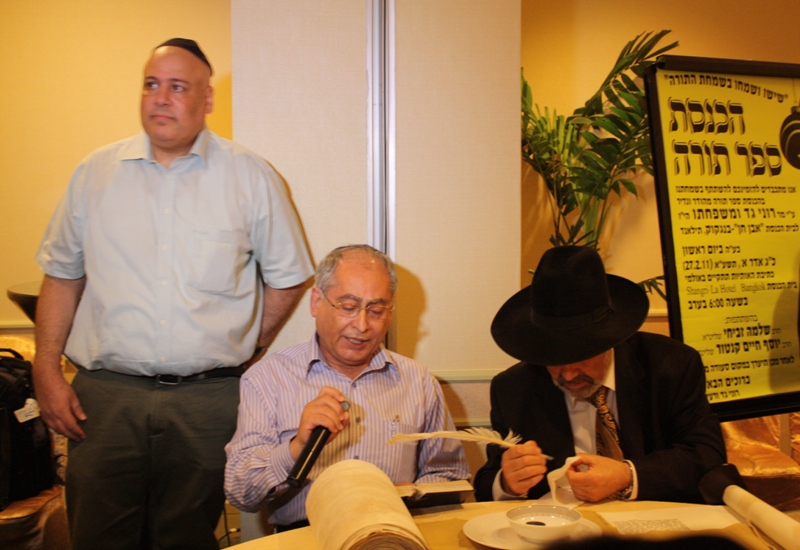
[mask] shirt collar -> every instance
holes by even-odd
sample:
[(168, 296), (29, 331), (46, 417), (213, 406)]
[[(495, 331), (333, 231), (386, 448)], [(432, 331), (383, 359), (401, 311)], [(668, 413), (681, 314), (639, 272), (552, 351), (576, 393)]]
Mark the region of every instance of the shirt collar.
[(606, 372), (602, 385), (608, 387), (610, 391), (615, 391), (615, 355), (613, 347), (610, 351), (611, 357), (609, 362), (609, 366)]
[[(151, 144), (149, 138), (143, 130), (142, 132), (129, 141), (122, 149), (119, 154), (121, 160), (145, 160), (156, 163), (152, 150)], [(195, 140), (187, 156), (198, 156), (205, 161), (207, 160), (208, 144), (210, 138), (210, 134), (207, 128), (203, 128)]]
[(132, 139), (128, 141), (119, 153), (119, 158), (122, 160), (137, 160), (141, 159), (153, 161), (151, 148), (148, 136), (143, 131)]
[(189, 156), (195, 155), (201, 157), (205, 162), (207, 159), (207, 154), (208, 144), (210, 137), (210, 132), (204, 127), (198, 135), (189, 153)]
[[(369, 364), (359, 375), (356, 379), (360, 378), (369, 372), (385, 370), (389, 374), (397, 380), (399, 379), (399, 371), (390, 351), (386, 349), (382, 345), (377, 354), (372, 358)], [(318, 335), (315, 333), (311, 340), (306, 372), (306, 378), (309, 378), (313, 371), (316, 369), (322, 368), (337, 372), (327, 364), (320, 348), (318, 341)]]

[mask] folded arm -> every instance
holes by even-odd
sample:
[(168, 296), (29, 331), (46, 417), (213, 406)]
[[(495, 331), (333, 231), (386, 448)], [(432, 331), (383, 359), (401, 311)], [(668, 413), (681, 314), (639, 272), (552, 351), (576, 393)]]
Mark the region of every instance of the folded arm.
[(285, 481), (294, 463), (290, 447), (290, 440), (281, 441), (274, 419), (273, 408), (274, 403), (271, 397), (263, 395), (247, 378), (243, 378), (240, 387), (240, 399), (237, 429), (232, 441), (226, 446), (227, 460), (225, 474), (225, 496), (233, 505), (242, 510), (253, 512), (258, 510), (262, 502), (270, 497), (276, 497), (288, 488)]
[(241, 397), (237, 432), (226, 448), (228, 459), (226, 467), (225, 484), (226, 497), (236, 507), (246, 511), (257, 511), (262, 502), (278, 498), (289, 488), (285, 481), (314, 428), (324, 426), (332, 433), (327, 442), (333, 441), (339, 433), (349, 425), (349, 414), (340, 405), (346, 398), (337, 390), (327, 386), (322, 388), (317, 397), (304, 406), (297, 431), (290, 437), (279, 432), (273, 406), (279, 406), (274, 397), (265, 396), (246, 377), (241, 384)]
[[(478, 501), (502, 500), (512, 498), (538, 498), (549, 490), (547, 483), (546, 474), (557, 463), (563, 464), (563, 460), (557, 456), (555, 461), (547, 462), (542, 456), (542, 452), (538, 441), (530, 440), (509, 449), (495, 445), (487, 445), (487, 463), (477, 472), (475, 482), (475, 496)], [(490, 387), (491, 417), (492, 428), (504, 437), (509, 433), (509, 427), (506, 423), (503, 405), (510, 401), (503, 389), (504, 385), (494, 379)], [(548, 453), (553, 453), (553, 449), (548, 449)], [(515, 434), (519, 427), (515, 427)]]

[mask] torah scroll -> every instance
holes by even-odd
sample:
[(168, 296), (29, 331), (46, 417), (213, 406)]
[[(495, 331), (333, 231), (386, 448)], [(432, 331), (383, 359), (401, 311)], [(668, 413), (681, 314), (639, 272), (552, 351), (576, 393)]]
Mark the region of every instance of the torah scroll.
[(306, 504), (306, 511), (313, 534), (320, 550), (365, 550), (378, 549), (427, 550), (427, 546), (419, 530), (389, 477), (377, 467), (367, 462), (356, 460), (346, 460), (337, 463), (327, 469), (315, 480), (308, 493)]
[(800, 548), (800, 523), (794, 520), (740, 487), (731, 484), (725, 490), (722, 496), (724, 503), (749, 522), (754, 525), (774, 541), (787, 549)]

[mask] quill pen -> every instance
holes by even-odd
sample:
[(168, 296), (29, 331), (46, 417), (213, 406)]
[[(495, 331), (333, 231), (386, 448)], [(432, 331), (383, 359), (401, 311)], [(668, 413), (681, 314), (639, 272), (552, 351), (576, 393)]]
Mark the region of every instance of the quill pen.
[[(463, 430), (451, 431), (440, 431), (425, 433), (418, 433), (412, 434), (398, 433), (389, 440), (387, 444), (401, 443), (425, 439), (438, 438), (450, 438), (465, 441), (471, 441), (486, 444), (493, 444), (504, 447), (511, 447), (519, 443), (521, 439), (519, 435), (510, 430), (506, 438), (502, 438), (498, 432), (485, 428), (476, 427)], [(543, 454), (542, 456), (547, 460), (552, 460), (551, 456)]]

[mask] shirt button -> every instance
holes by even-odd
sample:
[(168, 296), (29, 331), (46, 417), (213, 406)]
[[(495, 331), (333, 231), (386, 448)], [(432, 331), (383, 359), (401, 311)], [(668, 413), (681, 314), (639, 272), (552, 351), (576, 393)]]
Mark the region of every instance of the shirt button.
[(353, 458), (357, 460), (360, 459), (359, 455), (357, 455)]
[(163, 211), (164, 214), (168, 214), (170, 213), (170, 209), (169, 208), (165, 208)]
[(160, 325), (166, 325), (166, 320), (163, 320), (163, 319), (159, 321)]
[(361, 422), (361, 418), (360, 417), (356, 417), (356, 423), (360, 423)]
[(166, 245), (162, 245), (161, 248), (163, 250), (167, 250), (168, 246)]

